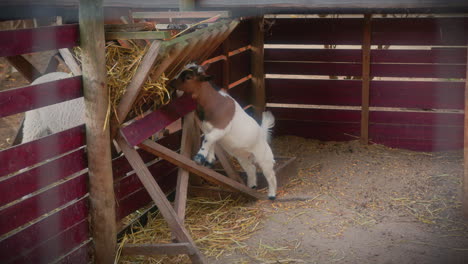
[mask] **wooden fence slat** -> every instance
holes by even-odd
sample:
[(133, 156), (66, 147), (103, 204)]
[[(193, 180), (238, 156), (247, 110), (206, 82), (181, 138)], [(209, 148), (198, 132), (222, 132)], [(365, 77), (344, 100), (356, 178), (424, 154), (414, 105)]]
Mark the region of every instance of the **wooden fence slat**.
[(53, 26), (25, 29), (0, 31), (0, 53), (0, 57), (11, 56), (35, 52), (64, 48), (70, 48), (78, 45), (79, 37), (78, 24), (71, 24), (69, 25)]
[[(434, 48), (430, 50), (377, 50), (375, 49), (371, 50), (371, 63), (432, 63), (462, 64), (466, 57), (466, 50), (458, 48)], [(299, 61), (322, 62), (346, 62), (361, 63), (361, 55), (362, 51), (357, 49), (285, 49), (269, 48), (271, 49), (265, 49), (265, 61)]]
[[(361, 76), (362, 70), (361, 64), (343, 63), (321, 63), (299, 62), (287, 62), (265, 61), (265, 74), (280, 74), (303, 75), (319, 75), (342, 76)], [(372, 68), (372, 73), (374, 73), (374, 69)]]
[[(407, 77), (430, 78), (454, 78), (463, 79), (465, 78), (464, 73), (466, 66), (464, 65), (427, 64), (371, 64), (371, 77)], [(343, 63), (322, 63), (300, 62), (288, 62), (266, 61), (265, 64), (265, 72), (268, 74), (280, 74), (303, 75), (319, 75), (342, 76), (361, 76), (362, 72), (362, 68), (361, 64)]]
[[(152, 135), (178, 119), (184, 116), (195, 109), (196, 103), (190, 96), (183, 96), (176, 99), (167, 105), (149, 114), (143, 118), (135, 121), (126, 127), (120, 128), (129, 145), (135, 146), (145, 139), (149, 138)], [(151, 123), (151, 127), (147, 125)]]
[[(116, 210), (116, 218), (118, 221), (130, 214), (143, 207), (149, 204), (152, 200), (144, 186), (136, 191), (119, 200)], [(177, 175), (177, 170), (175, 169), (167, 176), (163, 178), (158, 180), (158, 184), (161, 188), (163, 192), (167, 195), (175, 190)], [(160, 172), (157, 171), (151, 171), (152, 174), (156, 174)]]
[[(284, 79), (266, 79), (266, 99), (268, 103), (301, 104), (337, 105), (356, 106), (361, 106), (361, 80), (336, 80)], [(393, 94), (398, 96), (398, 93)]]
[(315, 139), (323, 141), (346, 141), (358, 139), (360, 132), (360, 125), (358, 122), (354, 123), (345, 123), (323, 122), (311, 121), (289, 120), (277, 120), (275, 124), (275, 130), (274, 132), (275, 136), (286, 135), (292, 135), (307, 138)]
[(463, 17), (457, 18), (381, 18), (373, 20), (372, 41), (372, 45), (436, 45), (451, 45), (455, 46), (466, 45), (467, 41), (468, 18)]
[[(435, 109), (463, 109), (464, 105), (463, 96), (464, 82), (458, 82), (412, 81), (371, 81), (370, 86), (370, 100), (371, 106), (384, 107), (397, 107), (412, 108)], [(361, 102), (360, 93), (361, 80), (311, 80), (289, 79), (266, 79), (267, 94), (267, 102), (272, 103), (299, 104), (342, 105), (359, 106)]]
[(316, 109), (305, 109), (283, 108), (268, 108), (268, 110), (272, 112), (276, 120), (293, 120), (304, 121), (323, 122), (346, 123), (360, 123), (360, 111), (356, 110), (348, 110)]
[(87, 199), (83, 199), (57, 212), (21, 231), (1, 241), (0, 242), (0, 259), (7, 262), (28, 251), (38, 246), (42, 243), (66, 230), (76, 224), (87, 218), (88, 214)]
[(463, 134), (463, 126), (453, 127), (438, 127), (417, 125), (417, 126), (405, 124), (405, 125), (370, 123), (370, 137), (371, 141), (374, 137), (383, 138), (412, 139), (416, 140), (439, 141), (447, 142), (451, 141), (456, 142), (462, 142)]
[[(140, 181), (134, 171), (132, 173), (118, 181), (114, 184), (116, 199), (119, 200), (124, 198), (130, 194), (138, 190), (143, 187)], [(168, 175), (172, 174), (176, 167), (169, 162), (162, 160), (151, 165), (147, 167), (151, 172), (155, 172), (155, 178), (158, 182), (158, 180), (168, 176)]]
[(464, 108), (464, 99), (463, 101), (464, 86), (464, 82), (439, 82), (429, 81), (425, 82), (419, 81), (371, 81), (370, 91), (370, 98), (371, 106), (386, 107), (420, 108), (427, 109), (458, 109), (460, 110)]
[(24, 196), (39, 190), (70, 175), (86, 168), (87, 168), (87, 162), (84, 149), (80, 149), (76, 151), (47, 163), (6, 179), (0, 181), (0, 207)]
[(11, 206), (5, 208), (0, 211), (0, 234), (2, 235), (35, 219), (46, 213), (47, 213), (75, 199), (83, 197), (87, 192), (87, 175), (86, 173), (41, 193), (25, 199)]
[(369, 116), (370, 122), (375, 124), (379, 124), (412, 125), (421, 125), (437, 127), (459, 127), (463, 126), (463, 114), (457, 113), (446, 113), (424, 112), (399, 112), (377, 111), (371, 111)]
[(293, 40), (295, 44), (332, 44), (355, 45), (360, 45), (362, 41), (362, 32), (363, 18), (342, 18), (338, 19), (328, 18), (321, 18), (319, 19), (275, 19), (271, 28), (265, 31), (265, 44), (291, 44), (291, 40)]
[(463, 64), (467, 55), (466, 49), (458, 48), (433, 48), (430, 50), (371, 50), (371, 62), (374, 63), (432, 63), (436, 64), (440, 63), (451, 64)]
[(270, 49), (266, 48), (265, 51), (265, 61), (304, 61), (327, 62), (346, 62), (361, 63), (361, 50), (357, 50), (335, 49), (275, 49), (277, 48)]
[[(124, 155), (121, 156), (113, 160), (113, 166), (114, 182), (116, 182), (123, 178), (129, 172), (133, 170), (132, 168), (126, 159)], [(173, 150), (177, 150), (180, 146), (181, 134), (181, 130), (173, 133), (161, 139), (157, 140), (158, 143), (169, 148)], [(145, 151), (139, 148), (137, 151), (142, 159), (145, 163), (153, 160), (157, 158), (155, 155)]]
[(3, 117), (23, 112), (68, 100), (74, 99), (83, 96), (81, 76), (78, 76), (65, 79), (18, 88), (11, 89), (0, 92), (0, 117)]
[(371, 75), (381, 77), (408, 77), (431, 78), (458, 79), (464, 79), (465, 75), (466, 65), (456, 65), (434, 64), (415, 64), (413, 65), (409, 64), (371, 64)]
[(88, 264), (91, 262), (92, 252), (92, 241), (88, 241), (84, 243), (79, 248), (75, 249), (70, 253), (64, 256), (59, 260), (58, 260), (57, 264), (71, 264), (69, 263), (78, 264)]
[(25, 255), (20, 256), (12, 262), (12, 264), (29, 263), (33, 263), (42, 264), (51, 263), (58, 259), (62, 256), (69, 252), (89, 238), (89, 224), (86, 219), (70, 228), (58, 235), (43, 243)]
[(56, 156), (78, 148), (85, 145), (84, 124), (34, 141), (33, 141), (6, 149), (0, 152), (0, 160), (3, 160), (0, 164), (0, 176), (4, 176), (47, 159), (52, 158)]

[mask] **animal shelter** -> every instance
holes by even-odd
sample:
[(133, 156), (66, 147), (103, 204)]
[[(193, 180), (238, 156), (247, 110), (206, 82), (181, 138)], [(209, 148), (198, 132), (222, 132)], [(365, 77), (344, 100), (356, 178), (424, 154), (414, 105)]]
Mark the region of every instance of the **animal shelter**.
[[(218, 146), (214, 150), (219, 163), (216, 170), (195, 164), (192, 158), (200, 147), (201, 135), (194, 113), (198, 104), (186, 94), (179, 97), (168, 85), (190, 62), (206, 66), (215, 84), (235, 99), (246, 112), (259, 122), (265, 110), (271, 111), (276, 120), (272, 136), (291, 135), (326, 141), (346, 141), (359, 139), (362, 144), (379, 144), (394, 148), (425, 152), (447, 151), (464, 149), (464, 167), (462, 210), (468, 216), (468, 154), (465, 143), (468, 139), (467, 99), (468, 2), (460, 1), (287, 1), (218, 1), (202, 0), (160, 1), (40, 1), (18, 0), (0, 2), (0, 22), (34, 20), (34, 26), (0, 31), (0, 53), (28, 82), (25, 86), (0, 90), (0, 118), (6, 117), (79, 98), (83, 99), (84, 124), (58, 131), (52, 131), (26, 142), (19, 140), (0, 151), (0, 256), (2, 263), (108, 263), (114, 262), (117, 246), (117, 234), (129, 226), (121, 220), (152, 203), (159, 209), (171, 231), (173, 243), (123, 246), (122, 255), (167, 255), (188, 254), (192, 263), (208, 263), (184, 226), (187, 192), (232, 192), (252, 200), (265, 200), (267, 195), (248, 187), (224, 150)], [(296, 157), (277, 157), (275, 170), (279, 186), (288, 181)], [(70, 73), (66, 78), (35, 82), (38, 77), (57, 71), (59, 63)], [(22, 55), (50, 51), (41, 70)], [(201, 179), (217, 187), (213, 188), (198, 187)], [(174, 206), (166, 198), (175, 192)], [(265, 186), (264, 178), (258, 184)]]

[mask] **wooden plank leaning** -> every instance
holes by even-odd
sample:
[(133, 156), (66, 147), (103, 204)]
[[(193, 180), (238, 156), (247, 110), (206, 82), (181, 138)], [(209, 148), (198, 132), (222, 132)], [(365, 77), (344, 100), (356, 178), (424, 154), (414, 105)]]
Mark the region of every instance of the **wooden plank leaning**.
[(178, 216), (163, 192), (153, 177), (143, 161), (135, 149), (128, 144), (123, 137), (119, 135), (116, 139), (119, 146), (130, 164), (137, 174), (137, 175), (145, 188), (155, 203), (167, 223), (173, 234), (179, 242), (188, 243), (192, 246), (194, 251), (193, 254), (189, 254), (192, 263), (206, 263), (206, 262), (203, 256), (195, 246), (194, 242), (186, 229), (183, 225)]
[(150, 140), (146, 140), (139, 144), (138, 146), (146, 151), (158, 156), (172, 163), (177, 166), (189, 171), (199, 176), (208, 181), (222, 186), (232, 190), (240, 192), (249, 198), (256, 199), (266, 199), (261, 194), (251, 189), (244, 185), (222, 175), (212, 170), (202, 166), (198, 165), (190, 159), (154, 142)]

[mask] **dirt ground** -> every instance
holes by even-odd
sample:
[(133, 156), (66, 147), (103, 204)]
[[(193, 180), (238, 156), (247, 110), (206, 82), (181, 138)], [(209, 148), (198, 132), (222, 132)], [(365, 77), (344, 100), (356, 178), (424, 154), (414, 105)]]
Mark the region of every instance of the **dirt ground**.
[(468, 221), (464, 221), (460, 211), (461, 183), (463, 173), (462, 152), (424, 153), (393, 149), (378, 145), (361, 146), (358, 141), (344, 142), (323, 142), (290, 136), (274, 138), (273, 145), (275, 155), (298, 156), (298, 175), (279, 191), (278, 202), (263, 201), (251, 206), (261, 206), (266, 215), (262, 226), (242, 247), (217, 259), (210, 259), (210, 263), (384, 263), (468, 263)]

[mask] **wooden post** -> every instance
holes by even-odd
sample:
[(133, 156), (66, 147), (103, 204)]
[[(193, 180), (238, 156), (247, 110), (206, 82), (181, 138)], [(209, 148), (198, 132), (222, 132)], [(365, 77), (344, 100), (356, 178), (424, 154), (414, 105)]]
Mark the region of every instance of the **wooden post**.
[(369, 99), (370, 77), (370, 61), (371, 39), (371, 14), (365, 14), (364, 21), (363, 37), (362, 52), (362, 98), (361, 121), (361, 144), (368, 144), (369, 138), (368, 127), (369, 129)]
[(252, 104), (254, 107), (254, 116), (256, 120), (260, 123), (262, 118), (262, 113), (264, 112), (266, 103), (265, 100), (265, 93), (264, 70), (264, 28), (263, 30), (264, 22), (264, 17), (263, 16), (252, 19), (252, 33), (251, 38), (252, 42), (251, 55), (252, 87)]
[[(187, 194), (189, 178), (189, 173), (186, 169), (179, 168), (177, 181), (176, 194), (174, 205), (175, 210), (178, 216), (181, 223), (185, 222), (184, 221), (186, 208)], [(184, 117), (182, 127), (183, 127), (180, 154), (188, 158), (191, 158), (191, 152), (193, 137), (190, 132), (195, 129), (195, 113), (191, 112)]]
[(109, 126), (105, 124), (107, 110), (109, 102), (106, 82), (105, 49), (103, 14), (102, 0), (80, 0), (79, 12), (80, 30), (80, 42), (83, 55), (82, 65), (84, 96), (85, 102), (87, 150), (89, 174), (89, 181), (91, 228), (95, 251), (95, 263), (113, 263), (115, 258), (116, 242), (116, 220), (111, 155), (111, 143), (109, 133)]
[[(467, 67), (466, 71), (467, 71), (466, 75), (465, 84), (465, 98), (464, 119), (464, 173), (462, 189), (462, 208), (465, 219), (468, 219), (468, 54), (467, 55), (467, 62), (466, 67)], [(467, 51), (468, 52), (468, 48)]]

